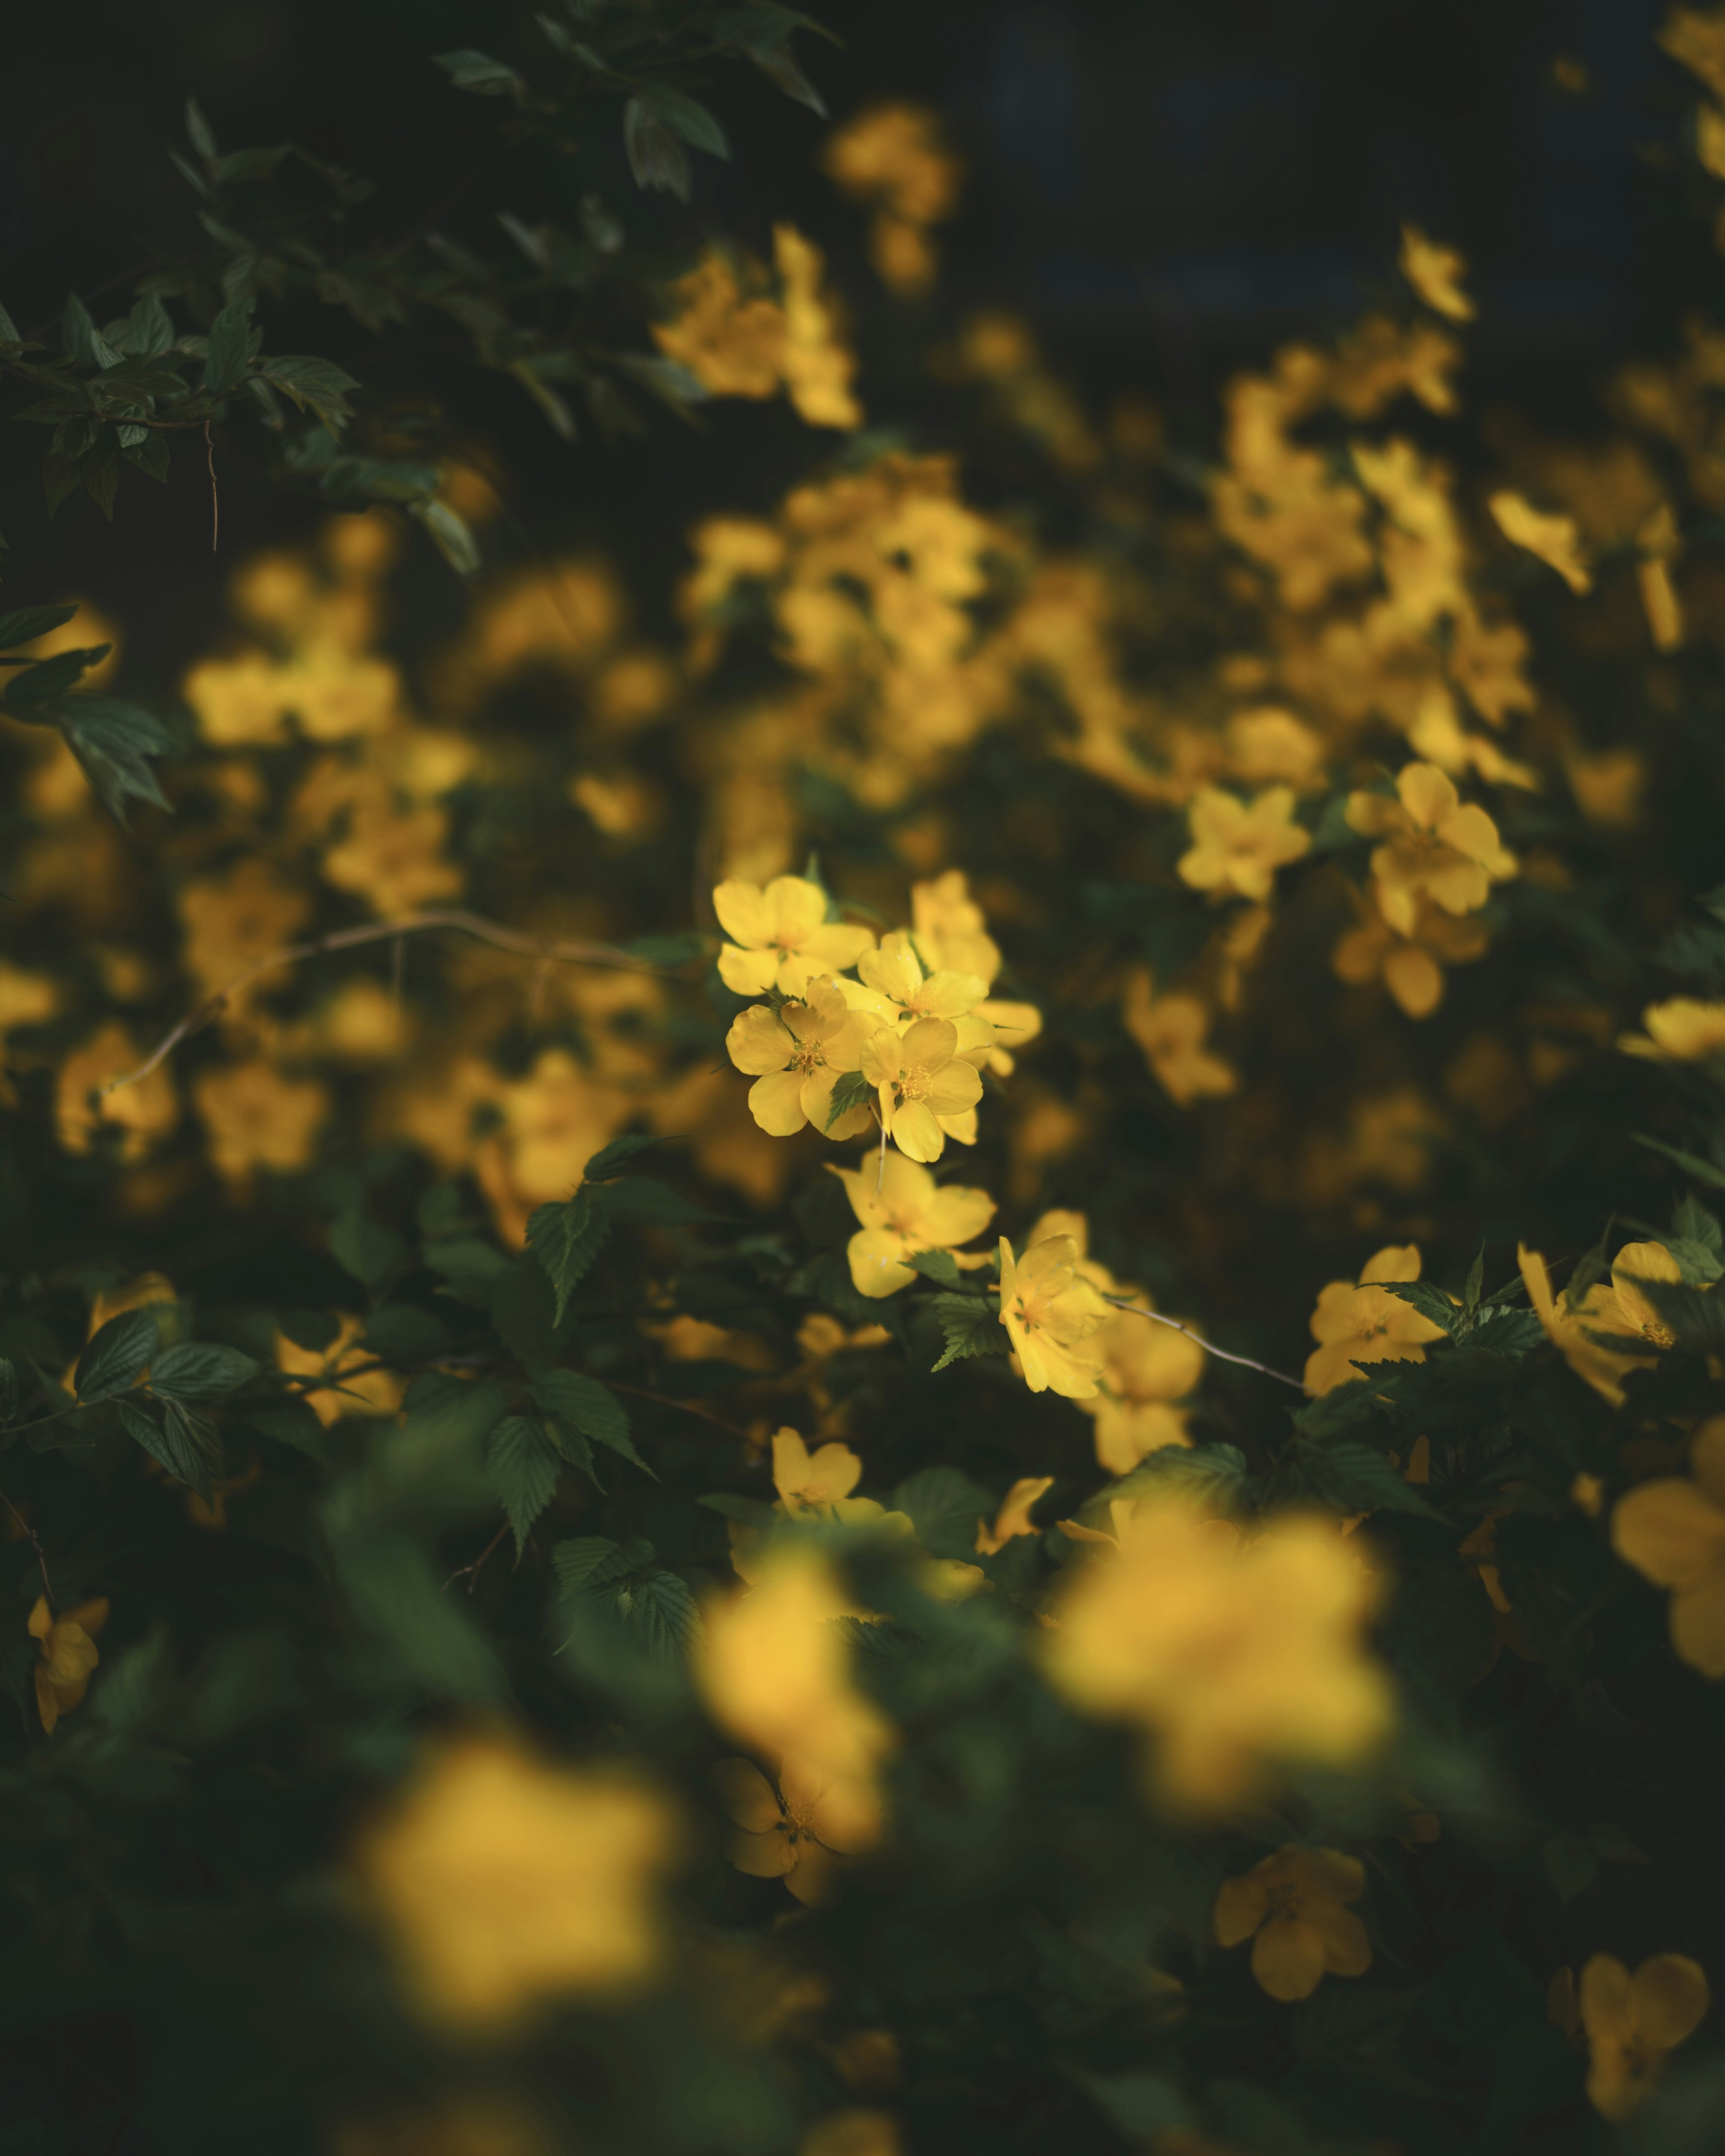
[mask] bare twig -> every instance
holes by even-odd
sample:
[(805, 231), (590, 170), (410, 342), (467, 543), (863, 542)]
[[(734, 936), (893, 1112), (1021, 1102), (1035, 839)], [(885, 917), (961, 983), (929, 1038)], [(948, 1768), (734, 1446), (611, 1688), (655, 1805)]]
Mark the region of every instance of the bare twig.
[(1184, 1335), (1210, 1356), (1230, 1363), (1251, 1369), (1306, 1394), (1312, 1390), (1302, 1381), (1257, 1361), (1221, 1348), (1201, 1337), (1187, 1326), (1161, 1313), (1138, 1306), (1122, 1296), (1103, 1294), (1102, 1300), (1123, 1311), (1140, 1316)]
[(480, 1570), (510, 1531), (510, 1523), (506, 1521), (475, 1561), (453, 1572), (444, 1584), (444, 1592), (456, 1579), (466, 1577), (469, 1581), (467, 1591), (470, 1597), (474, 1592)]
[(109, 1081), (96, 1091), (98, 1099), (143, 1079), (155, 1070), (181, 1042), (218, 1016), (235, 995), (263, 974), (320, 955), (440, 928), (455, 930), (506, 951), (538, 958), (547, 963), (580, 963), (611, 967), (663, 975), (670, 972), (615, 947), (580, 939), (547, 942), (461, 909), (441, 909), (340, 930), (276, 951), (255, 962), (177, 1023), (139, 1067)]
[(732, 1435), (747, 1440), (749, 1433), (694, 1402), (665, 1395), (607, 1377), (604, 1382), (611, 1389), (682, 1411), (707, 1421)]
[(206, 419), (203, 430), (206, 442), (208, 471), (212, 494), (212, 552), (217, 552), (218, 547), (219, 510), (218, 492), (213, 456), (213, 446), (210, 420)]
[(3, 1492), (0, 1492), (0, 1500), (35, 1552), (45, 1598), (52, 1607), (54, 1598), (43, 1547), (36, 1533), (25, 1517)]

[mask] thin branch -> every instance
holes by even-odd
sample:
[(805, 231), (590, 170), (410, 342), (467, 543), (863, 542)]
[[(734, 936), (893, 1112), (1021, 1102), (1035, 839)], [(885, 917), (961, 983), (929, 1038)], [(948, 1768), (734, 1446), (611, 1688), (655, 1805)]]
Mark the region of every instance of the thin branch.
[(476, 1585), (478, 1573), (489, 1558), (510, 1531), (510, 1523), (506, 1521), (475, 1561), (453, 1572), (444, 1584), (444, 1592), (457, 1579), (465, 1577), (470, 1580), (467, 1591), (470, 1597)]
[(150, 1075), (180, 1043), (218, 1016), (235, 995), (263, 974), (322, 954), (440, 928), (455, 930), (506, 951), (552, 963), (584, 963), (666, 975), (672, 970), (655, 965), (618, 947), (588, 941), (564, 940), (546, 942), (459, 908), (427, 911), (341, 930), (275, 952), (255, 962), (177, 1023), (139, 1067), (111, 1079), (96, 1091), (98, 1100)]
[(1117, 1308), (1140, 1316), (1184, 1335), (1210, 1356), (1232, 1364), (1249, 1368), (1308, 1394), (1312, 1389), (1304, 1382), (1255, 1359), (1224, 1350), (1207, 1341), (1188, 1327), (1161, 1313), (1136, 1305), (1125, 1297), (1104, 1294), (1101, 1299)]
[(694, 1402), (671, 1397), (607, 1377), (604, 1382), (611, 1389), (682, 1411), (707, 1421), (732, 1435), (747, 1440), (749, 1433)]
[(212, 553), (218, 551), (219, 507), (218, 492), (213, 454), (213, 445), (210, 419), (206, 418), (203, 429), (212, 496)]
[(35, 1552), (45, 1597), (52, 1609), (54, 1598), (43, 1547), (35, 1532), (24, 1516), (3, 1491), (0, 1491), (0, 1499)]

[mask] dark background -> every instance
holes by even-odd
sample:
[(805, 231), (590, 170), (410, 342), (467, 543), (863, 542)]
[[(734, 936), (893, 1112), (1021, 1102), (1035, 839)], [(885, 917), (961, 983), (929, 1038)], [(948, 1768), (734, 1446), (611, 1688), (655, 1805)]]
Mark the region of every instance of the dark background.
[[(1469, 401), (1538, 405), (1543, 424), (1583, 424), (1615, 360), (1656, 343), (1717, 277), (1706, 225), (1690, 213), (1694, 164), (1678, 153), (1695, 87), (1654, 45), (1664, 0), (939, 0), (826, 8), (845, 50), (803, 39), (804, 59), (839, 119), (879, 95), (911, 95), (942, 109), (972, 172), (937, 300), (909, 311), (884, 298), (861, 262), (864, 218), (815, 169), (822, 124), (744, 69), (716, 76), (710, 90), (739, 148), (732, 166), (699, 158), (696, 212), (759, 244), (785, 207), (825, 244), (853, 299), (875, 409), (939, 437), (938, 409), (918, 408), (921, 355), (958, 313), (988, 304), (1027, 315), (1059, 366), (1092, 393), (1146, 389), (1199, 451), (1213, 428), (1219, 382), (1286, 336), (1334, 330), (1389, 285), (1399, 220), (1409, 216), (1468, 254), (1481, 313), (1470, 336)], [(0, 299), (26, 329), (46, 329), (73, 287), (105, 318), (162, 244), (196, 244), (190, 192), (164, 154), (191, 91), (226, 147), (291, 138), (381, 182), (362, 217), (379, 237), (438, 223), (480, 237), (546, 178), (509, 158), (483, 163), (498, 106), (450, 90), (428, 55), (456, 44), (524, 54), (516, 13), (476, 0), (106, 0), (79, 13), (32, 8), (13, 24), (0, 88)], [(516, 538), (493, 536), (493, 552), (601, 540), (651, 585), (675, 575), (688, 516), (716, 505), (765, 506), (809, 457), (809, 438), (779, 408), (723, 407), (699, 434), (665, 423), (649, 444), (558, 445), (514, 388), (451, 360), (438, 389), (495, 447), (512, 479)], [(13, 544), (18, 596), (85, 589), (126, 617), (141, 693), (161, 690), (218, 613), (201, 459), (182, 457), (168, 493), (130, 483), (111, 534), (81, 500), (45, 526), (30, 452), (14, 434), (0, 480), (0, 525)], [(223, 457), (226, 547), (303, 529), (316, 512), (273, 489), (235, 442)], [(638, 234), (687, 243), (687, 225), (633, 192), (610, 140), (614, 199)], [(352, 357), (350, 326), (313, 307), (270, 344)], [(399, 336), (367, 379), (444, 364)]]

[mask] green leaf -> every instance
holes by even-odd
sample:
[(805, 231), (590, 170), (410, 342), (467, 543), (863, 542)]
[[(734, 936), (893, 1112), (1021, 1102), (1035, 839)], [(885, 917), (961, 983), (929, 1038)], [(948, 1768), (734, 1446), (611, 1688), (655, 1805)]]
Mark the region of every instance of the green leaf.
[(83, 301), (74, 295), (69, 295), (63, 311), (61, 330), (63, 347), (82, 367), (103, 369), (119, 364), (124, 355), (100, 335)]
[(172, 1475), (196, 1491), (207, 1505), (213, 1499), (213, 1472), (220, 1458), (218, 1434), (211, 1419), (172, 1399), (154, 1403), (123, 1399), (118, 1404), (119, 1419), (129, 1435)]
[(128, 1389), (158, 1350), (160, 1337), (157, 1318), (146, 1309), (122, 1312), (104, 1324), (86, 1345), (77, 1362), (73, 1379), (74, 1394), (80, 1402), (98, 1401)]
[(490, 1311), (493, 1323), (504, 1344), (531, 1375), (550, 1369), (556, 1363), (558, 1350), (553, 1292), (543, 1269), (526, 1252), (495, 1279), (491, 1293)]
[(552, 1560), (561, 1593), (569, 1596), (588, 1593), (637, 1569), (640, 1559), (635, 1553), (644, 1547), (649, 1559), (653, 1553), (651, 1544), (635, 1543), (629, 1553), (614, 1540), (601, 1537), (584, 1537), (562, 1540), (553, 1548)]
[(300, 409), (311, 411), (326, 428), (337, 435), (353, 416), (346, 393), (360, 387), (356, 379), (331, 361), (311, 356), (286, 355), (268, 357), (259, 362), (260, 379), (286, 394)]
[(611, 1224), (665, 1227), (710, 1222), (721, 1219), (660, 1182), (644, 1177), (624, 1177), (593, 1189), (591, 1200), (595, 1214), (603, 1215)]
[(954, 1467), (937, 1465), (922, 1468), (895, 1487), (889, 1508), (908, 1514), (922, 1544), (937, 1557), (974, 1560), (978, 1521), (992, 1518), (1000, 1504), (997, 1496)]
[(936, 1373), (958, 1359), (989, 1355), (1007, 1356), (1012, 1345), (996, 1308), (980, 1297), (958, 1294), (940, 1294), (930, 1299), (928, 1306), (939, 1319), (946, 1342), (945, 1352), (932, 1368)]
[(595, 1211), (588, 1192), (584, 1186), (568, 1201), (539, 1206), (530, 1217), (527, 1229), (527, 1246), (546, 1270), (555, 1291), (555, 1322), (561, 1322), (570, 1296), (592, 1265), (609, 1232), (610, 1221)]
[(696, 99), (664, 82), (650, 82), (641, 85), (631, 103), (640, 105), (653, 119), (663, 124), (690, 146), (723, 160), (730, 158), (730, 146), (717, 117)]
[[(133, 359), (156, 359), (171, 351), (176, 341), (172, 322), (161, 298), (153, 292), (139, 299), (124, 323), (113, 329), (111, 341)], [(178, 377), (172, 378), (178, 388)]]
[(545, 1373), (533, 1379), (533, 1395), (543, 1409), (593, 1441), (605, 1445), (651, 1476), (655, 1472), (637, 1450), (631, 1438), (628, 1413), (613, 1391), (598, 1381), (581, 1373), (562, 1369)]
[(620, 1175), (626, 1164), (644, 1151), (667, 1141), (662, 1138), (631, 1132), (612, 1141), (587, 1162), (583, 1172), (583, 1182), (591, 1184), (607, 1182)]
[(1692, 1153), (1646, 1135), (1636, 1133), (1635, 1142), (1666, 1157), (1696, 1179), (1712, 1188), (1725, 1190), (1725, 1169), (1712, 1163)]
[(187, 1342), (169, 1348), (150, 1364), (150, 1386), (156, 1395), (195, 1402), (218, 1399), (251, 1381), (261, 1367), (254, 1358), (237, 1350), (218, 1344)]
[(526, 85), (521, 77), (514, 69), (480, 51), (465, 49), (434, 54), (434, 63), (445, 72), (454, 87), (477, 95), (508, 95), (519, 100)]
[(703, 1625), (692, 1591), (679, 1574), (658, 1568), (643, 1576), (621, 1583), (614, 1591), (612, 1605), (651, 1660), (671, 1664), (681, 1660), (701, 1635)]
[(218, 154), (216, 139), (206, 117), (194, 98), (188, 97), (185, 106), (185, 118), (187, 136), (198, 154), (207, 161), (215, 161)]
[(11, 679), (3, 694), (7, 709), (20, 716), (28, 716), (33, 706), (64, 694), (90, 669), (108, 654), (112, 645), (105, 644), (64, 650), (43, 660), (33, 662)]
[(208, 331), (203, 372), (203, 387), (208, 394), (218, 398), (226, 396), (238, 385), (248, 370), (252, 350), (251, 305), (248, 300), (235, 300), (224, 306), (217, 316)]
[(1678, 1201), (1673, 1211), (1673, 1232), (1679, 1239), (1701, 1245), (1717, 1259), (1725, 1261), (1725, 1230), (1717, 1215), (1701, 1204), (1692, 1194), (1686, 1193)]
[(519, 1559), (531, 1527), (551, 1502), (563, 1462), (541, 1423), (523, 1416), (512, 1414), (499, 1423), (490, 1435), (486, 1452), (487, 1466), (513, 1531)]
[(1432, 1517), (1432, 1508), (1414, 1486), (1406, 1481), (1391, 1459), (1364, 1441), (1346, 1436), (1322, 1440), (1296, 1435), (1268, 1478), (1264, 1496), (1266, 1506), (1312, 1504), (1345, 1517), (1378, 1512), (1394, 1512)]
[(829, 1109), (823, 1129), (829, 1132), (841, 1117), (870, 1101), (873, 1090), (860, 1070), (843, 1072), (834, 1082)]
[(1419, 1313), (1440, 1327), (1447, 1334), (1454, 1336), (1465, 1312), (1433, 1282), (1417, 1280), (1410, 1281), (1389, 1281), (1377, 1283), (1387, 1292), (1410, 1304)]
[(1594, 1883), (1599, 1867), (1598, 1855), (1586, 1838), (1571, 1835), (1552, 1836), (1543, 1845), (1540, 1852), (1543, 1868), (1560, 1902), (1567, 1903), (1587, 1891)]
[(336, 1262), (373, 1292), (407, 1261), (408, 1251), (403, 1239), (362, 1206), (355, 1206), (340, 1217), (328, 1232), (328, 1247)]
[(20, 1386), (15, 1366), (11, 1360), (0, 1356), (0, 1426), (8, 1424), (15, 1418), (20, 1399)]
[(629, 98), (624, 110), (624, 145), (632, 174), (639, 187), (670, 192), (683, 202), (689, 201), (691, 177), (688, 156), (673, 131), (658, 118), (639, 95)]
[(150, 712), (117, 698), (79, 695), (61, 706), (58, 715), (59, 729), (100, 801), (120, 824), (125, 825), (126, 801), (136, 798), (167, 809), (169, 806), (147, 759), (167, 754), (175, 745), (172, 737)]
[(69, 606), (42, 606), (14, 610), (0, 616), (0, 649), (6, 649), (31, 642), (72, 619), (79, 610), (75, 604)]
[(426, 530), (454, 572), (465, 578), (476, 574), (482, 562), (477, 538), (465, 520), (446, 503), (434, 500), (410, 502), (408, 511)]
[(916, 1272), (944, 1287), (956, 1288), (960, 1285), (963, 1276), (952, 1253), (941, 1248), (916, 1251), (906, 1260)]

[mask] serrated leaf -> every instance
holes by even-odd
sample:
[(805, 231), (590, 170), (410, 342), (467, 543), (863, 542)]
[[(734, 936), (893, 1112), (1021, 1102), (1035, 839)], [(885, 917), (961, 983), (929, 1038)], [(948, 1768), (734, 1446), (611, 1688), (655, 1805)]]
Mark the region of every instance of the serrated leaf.
[(360, 387), (355, 378), (331, 362), (314, 356), (284, 355), (263, 358), (259, 369), (260, 379), (286, 394), (301, 410), (310, 409), (325, 427), (338, 435), (353, 415), (346, 393)]
[(464, 49), (434, 54), (434, 64), (444, 70), (454, 87), (475, 95), (519, 96), (526, 87), (521, 76), (507, 64), (477, 49)]
[(1725, 1293), (1681, 1283), (1630, 1276), (1636, 1288), (1651, 1304), (1675, 1336), (1677, 1346), (1692, 1353), (1709, 1353), (1725, 1350)]
[(596, 1212), (588, 1193), (583, 1186), (569, 1201), (538, 1207), (530, 1217), (527, 1229), (527, 1247), (543, 1266), (552, 1283), (555, 1296), (555, 1319), (561, 1322), (571, 1294), (591, 1265), (609, 1233), (609, 1220)]
[(899, 1484), (891, 1493), (889, 1509), (907, 1514), (916, 1528), (918, 1540), (934, 1556), (968, 1560), (974, 1558), (978, 1520), (993, 1517), (999, 1504), (994, 1494), (952, 1466), (938, 1465), (921, 1469)]
[(905, 1260), (914, 1270), (944, 1287), (957, 1288), (962, 1278), (960, 1270), (950, 1251), (940, 1249), (932, 1249), (915, 1252)]
[(1377, 1283), (1384, 1291), (1411, 1305), (1420, 1313), (1453, 1337), (1464, 1312), (1435, 1283), (1417, 1280), (1410, 1281), (1387, 1281)]
[(967, 1295), (942, 1294), (931, 1298), (928, 1306), (941, 1323), (946, 1343), (945, 1352), (932, 1368), (936, 1373), (959, 1359), (989, 1355), (1007, 1355), (1011, 1344), (996, 1308), (981, 1298)]
[(653, 1556), (652, 1545), (635, 1543), (629, 1553), (613, 1539), (601, 1537), (583, 1537), (560, 1541), (552, 1550), (552, 1561), (561, 1592), (569, 1596), (588, 1593), (637, 1568), (641, 1559), (631, 1552), (644, 1547), (649, 1559)]
[(623, 1177), (594, 1188), (590, 1198), (594, 1212), (614, 1225), (667, 1227), (711, 1222), (723, 1219), (655, 1178), (642, 1177)]
[(663, 1138), (632, 1132), (613, 1140), (587, 1162), (583, 1172), (583, 1182), (591, 1184), (607, 1182), (620, 1175), (627, 1163), (650, 1147), (666, 1142)]
[(1701, 1204), (1692, 1193), (1686, 1193), (1678, 1201), (1673, 1211), (1673, 1232), (1679, 1239), (1700, 1245), (1718, 1260), (1725, 1260), (1725, 1231), (1717, 1216)]
[(829, 1108), (824, 1127), (829, 1132), (844, 1116), (870, 1101), (873, 1090), (860, 1070), (842, 1072), (834, 1083)]
[(147, 759), (167, 753), (174, 746), (172, 738), (150, 713), (122, 700), (95, 696), (76, 696), (60, 706), (56, 716), (59, 732), (102, 803), (121, 825), (126, 824), (126, 802), (136, 798), (164, 808), (169, 806)]
[(251, 1381), (261, 1367), (253, 1358), (231, 1348), (213, 1343), (187, 1342), (169, 1348), (150, 1363), (150, 1386), (156, 1394), (196, 1403), (219, 1399)]
[(122, 1312), (104, 1324), (90, 1341), (78, 1359), (73, 1379), (74, 1394), (81, 1403), (107, 1399), (130, 1388), (158, 1350), (160, 1335), (157, 1318), (146, 1309)]
[(701, 1634), (702, 1625), (698, 1607), (689, 1585), (677, 1574), (660, 1568), (620, 1584), (613, 1592), (612, 1606), (650, 1659), (666, 1663), (679, 1662)]
[(29, 643), (72, 619), (79, 610), (75, 604), (68, 606), (42, 606), (14, 610), (0, 616), (0, 650)]
[(194, 1409), (171, 1399), (155, 1403), (121, 1399), (118, 1404), (119, 1419), (129, 1435), (172, 1475), (196, 1491), (207, 1505), (213, 1501), (213, 1472), (219, 1460), (219, 1438), (213, 1421)]
[(515, 1414), (499, 1422), (491, 1433), (486, 1449), (487, 1468), (513, 1531), (519, 1559), (531, 1529), (551, 1502), (562, 1465), (560, 1454), (540, 1422)]
[(567, 1370), (551, 1370), (534, 1378), (532, 1388), (535, 1399), (546, 1411), (595, 1443), (603, 1444), (650, 1476), (655, 1472), (640, 1455), (631, 1440), (628, 1412), (609, 1388), (586, 1374)]
[(497, 1276), (491, 1292), (490, 1310), (493, 1323), (504, 1344), (531, 1375), (547, 1370), (554, 1365), (558, 1353), (553, 1292), (544, 1270), (529, 1255), (524, 1255)]
[(11, 679), (3, 695), (6, 707), (16, 715), (29, 716), (34, 707), (67, 693), (91, 666), (95, 666), (112, 649), (111, 644), (103, 644), (64, 650), (44, 660), (33, 662)]
[(208, 336), (203, 377), (205, 392), (216, 398), (226, 396), (238, 385), (248, 369), (251, 350), (251, 307), (248, 301), (234, 300), (223, 306), (212, 324)]
[(1299, 1435), (1284, 1454), (1266, 1483), (1266, 1504), (1314, 1504), (1346, 1517), (1386, 1510), (1430, 1517), (1433, 1510), (1415, 1486), (1407, 1482), (1391, 1459), (1362, 1440), (1345, 1437), (1321, 1440)]
[(63, 311), (61, 328), (63, 348), (80, 366), (103, 369), (119, 364), (124, 355), (100, 335), (85, 303), (75, 295), (69, 295)]
[(688, 202), (691, 179), (688, 155), (673, 131), (636, 95), (625, 104), (624, 121), (625, 149), (632, 173), (639, 187), (672, 192), (680, 201)]

